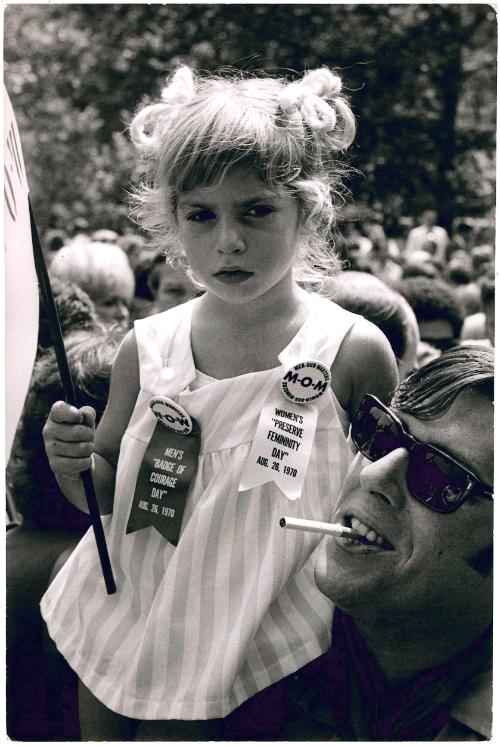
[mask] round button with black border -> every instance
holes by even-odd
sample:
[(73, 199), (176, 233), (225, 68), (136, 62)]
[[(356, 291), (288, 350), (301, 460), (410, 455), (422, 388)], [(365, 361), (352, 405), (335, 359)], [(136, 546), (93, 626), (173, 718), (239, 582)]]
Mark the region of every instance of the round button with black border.
[(308, 404), (316, 400), (325, 394), (330, 384), (331, 377), (330, 370), (322, 363), (316, 360), (308, 360), (296, 364), (285, 373), (281, 380), (281, 389), (284, 396), (289, 400), (298, 404)]
[(170, 430), (179, 434), (189, 435), (193, 430), (193, 421), (187, 412), (177, 403), (168, 397), (160, 396), (155, 396), (150, 401), (150, 408), (159, 421)]

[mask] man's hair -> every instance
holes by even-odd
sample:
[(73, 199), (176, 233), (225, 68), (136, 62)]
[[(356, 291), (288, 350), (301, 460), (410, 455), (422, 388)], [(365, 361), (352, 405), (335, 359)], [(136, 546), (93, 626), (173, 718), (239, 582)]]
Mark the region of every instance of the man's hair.
[(429, 254), (428, 258), (423, 258), (419, 259), (413, 258), (411, 262), (407, 262), (403, 267), (402, 276), (403, 279), (411, 279), (417, 277), (424, 277), (429, 279), (433, 279), (439, 276), (439, 269), (434, 260)]
[(374, 288), (368, 287), (364, 293), (359, 286), (344, 283), (335, 288), (332, 299), (343, 308), (357, 314), (361, 315), (379, 327), (388, 340), (396, 358), (401, 361), (405, 353), (408, 343), (408, 337), (409, 333), (407, 315), (403, 306), (404, 300), (400, 294), (387, 287)]
[(470, 268), (470, 264), (466, 259), (458, 258), (454, 258), (449, 263), (445, 271), (445, 279), (452, 285), (465, 285), (471, 282), (472, 278), (472, 273)]
[(400, 384), (393, 397), (391, 405), (396, 411), (404, 412), (423, 420), (437, 419), (451, 407), (458, 394), (467, 389), (473, 389), (493, 402), (494, 388), (494, 350), (481, 345), (465, 345), (452, 348), (413, 373)]
[(464, 321), (464, 313), (458, 297), (454, 289), (445, 283), (436, 279), (431, 279), (423, 277), (415, 277), (401, 280), (395, 287), (406, 299), (414, 310), (418, 322), (442, 319), (449, 322), (453, 331), (454, 338), (459, 339)]

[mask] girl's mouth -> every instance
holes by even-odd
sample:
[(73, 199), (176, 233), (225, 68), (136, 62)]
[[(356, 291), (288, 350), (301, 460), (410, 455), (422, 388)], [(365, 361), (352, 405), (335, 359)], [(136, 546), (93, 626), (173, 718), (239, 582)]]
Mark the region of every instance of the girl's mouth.
[(253, 276), (253, 272), (246, 271), (241, 269), (226, 269), (218, 272), (214, 275), (218, 280), (224, 283), (230, 284), (235, 283), (239, 283), (243, 282), (247, 280)]

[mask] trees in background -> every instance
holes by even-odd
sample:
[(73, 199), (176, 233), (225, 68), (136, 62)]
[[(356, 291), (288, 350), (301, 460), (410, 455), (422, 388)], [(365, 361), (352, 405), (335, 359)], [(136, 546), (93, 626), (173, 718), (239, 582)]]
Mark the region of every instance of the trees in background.
[(494, 209), (496, 104), (496, 19), (494, 9), (486, 4), (411, 4), (404, 5), (224, 4), (130, 5), (126, 4), (12, 5), (5, 9), (5, 81), (18, 118), (33, 200), (41, 227), (73, 228), (78, 219), (87, 219), (91, 228), (127, 229), (126, 189), (134, 173), (134, 156), (125, 130), (131, 113), (146, 94), (157, 95), (166, 74), (182, 62), (208, 71), (227, 65), (251, 71), (262, 69), (277, 75), (328, 64), (340, 69), (358, 121), (358, 134), (349, 157), (351, 165), (360, 172), (350, 180), (353, 203), (367, 205), (390, 217), (415, 216), (430, 203), (436, 206), (445, 227), (458, 215), (482, 216)]

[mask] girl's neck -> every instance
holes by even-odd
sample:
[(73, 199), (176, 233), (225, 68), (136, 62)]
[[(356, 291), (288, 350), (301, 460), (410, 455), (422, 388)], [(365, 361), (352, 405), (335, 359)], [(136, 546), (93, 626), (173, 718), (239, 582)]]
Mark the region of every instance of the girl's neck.
[(262, 295), (256, 302), (241, 304), (229, 304), (208, 293), (201, 298), (193, 314), (191, 334), (191, 341), (193, 356), (197, 369), (218, 379), (233, 377), (250, 372), (271, 369), (278, 365), (278, 355), (290, 342), (302, 326), (308, 314), (307, 294), (294, 283), (293, 292), (281, 294), (279, 301), (275, 295), (271, 300)]
[(212, 293), (206, 292), (202, 297), (200, 303), (200, 310), (210, 322), (220, 324), (228, 329), (235, 329), (236, 333), (248, 327), (271, 327), (284, 320), (285, 322), (293, 318), (304, 304), (305, 291), (298, 286), (294, 280), (290, 280), (249, 302), (243, 303), (229, 303), (221, 299)]

